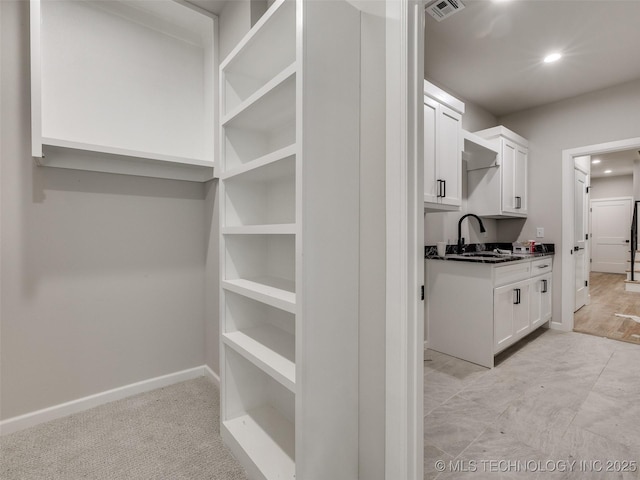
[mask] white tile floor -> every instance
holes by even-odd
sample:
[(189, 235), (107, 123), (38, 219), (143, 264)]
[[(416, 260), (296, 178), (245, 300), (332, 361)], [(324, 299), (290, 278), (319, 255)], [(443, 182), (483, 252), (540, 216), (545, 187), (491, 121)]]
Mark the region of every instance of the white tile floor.
[[(551, 330), (539, 330), (499, 356), (499, 365), (491, 370), (431, 350), (425, 351), (424, 386), (424, 455), (425, 479), (543, 478), (554, 479), (640, 479), (640, 346), (577, 333), (563, 333)], [(636, 462), (636, 471), (619, 471), (634, 469), (623, 462)]]

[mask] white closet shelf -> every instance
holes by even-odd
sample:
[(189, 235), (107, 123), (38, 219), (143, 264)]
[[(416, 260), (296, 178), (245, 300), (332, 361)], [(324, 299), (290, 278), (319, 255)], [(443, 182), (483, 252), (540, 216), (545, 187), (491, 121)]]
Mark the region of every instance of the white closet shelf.
[(223, 334), (223, 342), (295, 394), (295, 337), (281, 329), (268, 325), (264, 326), (226, 333)]
[(273, 80), (279, 82), (273, 85), (271, 82), (249, 99), (248, 104), (240, 106), (239, 111), (222, 122), (223, 128), (232, 128), (253, 131), (270, 131), (277, 130), (295, 121), (296, 76), (285, 70), (282, 74), (290, 73), (283, 79), (279, 75)]
[[(247, 180), (269, 180), (269, 179), (283, 176), (291, 172), (290, 167), (283, 162), (279, 165), (273, 165), (278, 162), (295, 156), (296, 152), (296, 145), (293, 144), (263, 156), (226, 172), (221, 175), (221, 178), (225, 180), (242, 175), (246, 175)], [(252, 173), (251, 178), (248, 176)]]
[(250, 109), (253, 105), (258, 103), (280, 87), (288, 80), (295, 84), (296, 64), (292, 63), (248, 98), (232, 111), (228, 114), (224, 116), (221, 123), (224, 125), (240, 115), (245, 111)]
[[(228, 70), (256, 76), (254, 72), (259, 71), (261, 66), (275, 63), (275, 55), (284, 53), (287, 47), (292, 47), (293, 58), (295, 58), (295, 10), (293, 2), (285, 0), (276, 0), (252, 28), (250, 32), (244, 37), (220, 64), (220, 70)], [(283, 32), (290, 32), (292, 42), (283, 42)], [(278, 44), (278, 48), (272, 47)]]
[(227, 235), (251, 235), (274, 234), (272, 235), (281, 234), (296, 234), (296, 223), (292, 224), (276, 224), (254, 225), (231, 226), (223, 227), (221, 229), (221, 233)]
[(209, 160), (181, 157), (100, 145), (91, 144), (48, 137), (43, 137), (42, 142), (44, 153), (43, 157), (34, 157), (37, 164), (43, 166), (85, 170), (119, 174), (123, 174), (204, 182), (214, 178), (214, 162)]
[(295, 313), (296, 305), (295, 282), (273, 277), (260, 277), (252, 279), (232, 279), (222, 280), (221, 285), (225, 289), (252, 299), (291, 313)]
[(245, 414), (230, 420), (224, 421), (222, 425), (222, 433), (227, 443), (235, 454), (245, 457), (246, 463), (253, 464), (265, 479), (295, 480), (295, 461), (294, 457), (295, 445), (294, 425), (273, 408), (268, 406), (262, 406), (249, 411)]

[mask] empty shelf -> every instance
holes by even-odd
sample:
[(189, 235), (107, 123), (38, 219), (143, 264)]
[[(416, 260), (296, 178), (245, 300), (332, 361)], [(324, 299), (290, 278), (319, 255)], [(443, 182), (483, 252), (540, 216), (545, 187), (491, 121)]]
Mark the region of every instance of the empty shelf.
[(253, 279), (228, 279), (222, 281), (222, 287), (225, 289), (283, 310), (291, 313), (295, 313), (296, 305), (295, 286), (295, 282), (272, 277), (262, 277)]
[(295, 467), (294, 450), (295, 446), (294, 425), (273, 408), (268, 406), (263, 406), (249, 411), (244, 415), (223, 422), (223, 434), (235, 454), (245, 456), (248, 461), (255, 466), (265, 479), (272, 479), (295, 480)]
[(230, 332), (223, 334), (223, 342), (233, 349), (288, 389), (295, 393), (295, 337), (281, 329), (268, 325), (239, 331)]

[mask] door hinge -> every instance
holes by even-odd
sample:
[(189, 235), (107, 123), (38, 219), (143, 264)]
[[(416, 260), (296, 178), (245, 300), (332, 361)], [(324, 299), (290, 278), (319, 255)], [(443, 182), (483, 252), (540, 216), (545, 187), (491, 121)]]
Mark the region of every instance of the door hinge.
[(421, 300), (424, 300), (425, 296), (424, 298), (424, 285), (422, 285), (421, 288)]
[(588, 194), (590, 191), (591, 186), (590, 188), (590, 186), (586, 186), (586, 193)]
[(588, 281), (584, 280), (586, 281), (584, 283), (586, 288), (588, 285)]
[(588, 240), (589, 238), (589, 234), (587, 234), (589, 233), (585, 234), (585, 240)]

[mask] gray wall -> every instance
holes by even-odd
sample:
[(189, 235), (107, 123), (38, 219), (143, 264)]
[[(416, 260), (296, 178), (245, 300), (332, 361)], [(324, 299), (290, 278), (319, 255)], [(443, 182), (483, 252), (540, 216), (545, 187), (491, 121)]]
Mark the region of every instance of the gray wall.
[(221, 63), (249, 30), (260, 18), (265, 12), (268, 5), (267, 0), (233, 0), (226, 2), (219, 16), (219, 56)]
[(219, 200), (218, 179), (206, 183), (205, 188), (205, 236), (206, 249), (205, 272), (205, 317), (204, 328), (205, 350), (205, 363), (215, 374), (220, 375), (219, 324), (219, 281), (220, 277), (219, 266)]
[(29, 41), (29, 1), (0, 1), (1, 16), (2, 120), (1, 145), (2, 192), (0, 368), (1, 383), (0, 418), (4, 419), (135, 382), (203, 364), (205, 229), (204, 186), (196, 183), (37, 167), (30, 156)]
[(360, 220), (359, 360), (359, 477), (368, 480), (384, 480), (385, 428), (385, 402), (386, 260), (386, 196), (386, 172), (385, 61), (385, 22), (383, 9), (381, 14), (362, 12), (361, 17), (362, 46), (361, 55), (361, 78), (362, 82), (361, 101)]
[(628, 196), (632, 198), (634, 194), (633, 181), (633, 175), (618, 175), (620, 176), (591, 178), (590, 183), (591, 188), (590, 193), (591, 199), (597, 199), (621, 197)]
[[(631, 138), (640, 137), (640, 81), (635, 81), (499, 118), (501, 123), (529, 140), (529, 217), (521, 226), (511, 221), (499, 221), (498, 236), (523, 239), (535, 238), (535, 227), (545, 227), (545, 241), (561, 246), (562, 210), (562, 150)], [(560, 321), (561, 303), (561, 270), (562, 252), (557, 252), (554, 262), (554, 294), (553, 317)]]

